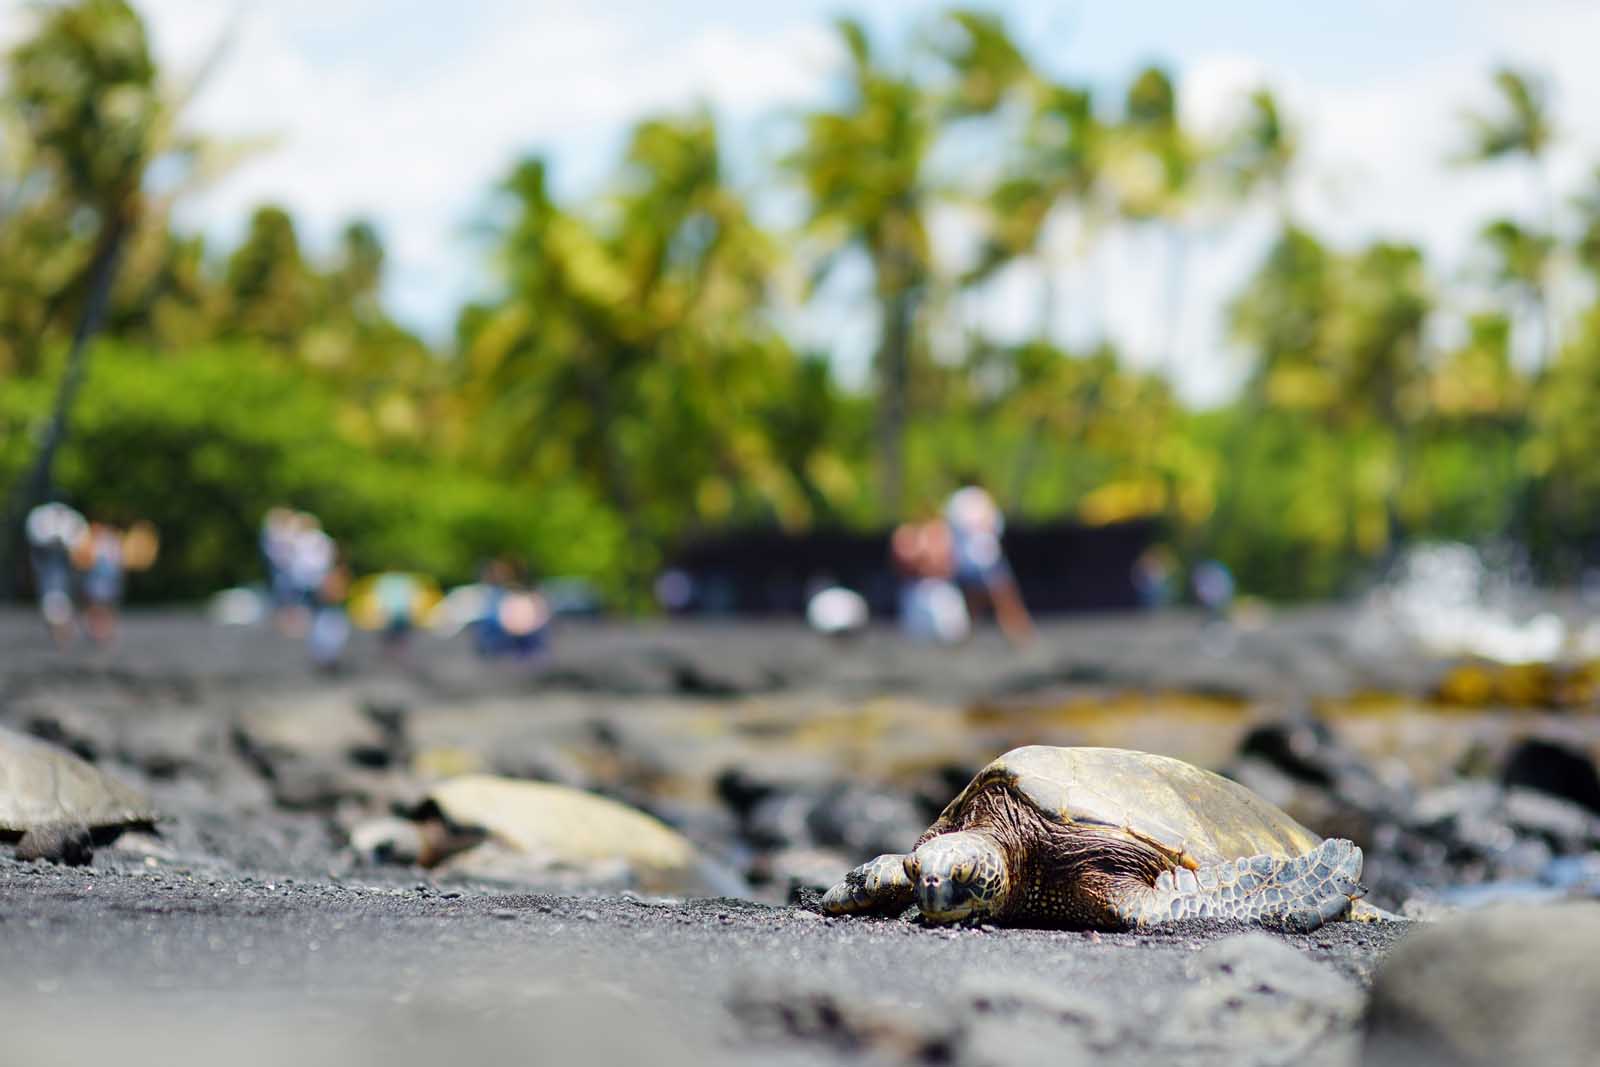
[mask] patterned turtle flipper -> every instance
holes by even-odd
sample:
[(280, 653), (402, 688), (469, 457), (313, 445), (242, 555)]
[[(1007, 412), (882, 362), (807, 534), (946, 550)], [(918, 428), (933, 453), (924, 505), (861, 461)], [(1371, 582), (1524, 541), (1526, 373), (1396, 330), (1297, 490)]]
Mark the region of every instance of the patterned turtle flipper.
[(1132, 893), (1119, 910), (1130, 926), (1143, 926), (1195, 917), (1235, 918), (1294, 932), (1308, 932), (1346, 915), (1365, 890), (1359, 882), (1363, 859), (1361, 850), (1347, 839), (1328, 839), (1312, 851), (1288, 860), (1264, 854), (1200, 868), (1194, 872), (1181, 868), (1162, 873), (1150, 888)]
[(843, 880), (828, 891), (821, 900), (822, 911), (834, 915), (868, 913), (897, 914), (914, 903), (915, 889), (905, 870), (905, 855), (883, 854), (848, 872)]

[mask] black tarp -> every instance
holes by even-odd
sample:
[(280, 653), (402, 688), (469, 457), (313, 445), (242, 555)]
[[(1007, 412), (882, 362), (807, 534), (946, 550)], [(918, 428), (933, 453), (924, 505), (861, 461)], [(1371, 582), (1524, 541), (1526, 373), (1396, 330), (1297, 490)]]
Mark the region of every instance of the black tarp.
[[(889, 531), (817, 530), (794, 535), (775, 528), (747, 528), (691, 541), (674, 554), (668, 566), (688, 579), (683, 610), (695, 614), (801, 615), (810, 594), (826, 585), (839, 584), (865, 596), (875, 616), (896, 612), (899, 582), (889, 563)], [(1140, 606), (1132, 575), (1134, 560), (1161, 535), (1159, 520), (1146, 519), (1096, 526), (1066, 521), (1008, 524), (1002, 544), (1028, 606), (1036, 614), (1128, 609)]]

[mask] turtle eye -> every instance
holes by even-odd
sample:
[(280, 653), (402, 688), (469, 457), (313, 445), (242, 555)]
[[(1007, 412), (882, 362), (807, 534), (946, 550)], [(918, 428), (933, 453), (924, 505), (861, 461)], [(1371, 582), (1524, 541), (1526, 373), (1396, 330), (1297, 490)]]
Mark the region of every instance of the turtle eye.
[(972, 881), (973, 875), (973, 866), (969, 863), (961, 863), (954, 866), (951, 871), (951, 878), (958, 883), (966, 884)]

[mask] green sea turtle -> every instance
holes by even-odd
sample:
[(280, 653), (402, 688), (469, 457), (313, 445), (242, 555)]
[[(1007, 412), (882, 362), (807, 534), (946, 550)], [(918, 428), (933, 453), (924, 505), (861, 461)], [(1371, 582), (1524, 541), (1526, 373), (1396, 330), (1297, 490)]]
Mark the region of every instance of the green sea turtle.
[(1322, 838), (1238, 783), (1168, 757), (1121, 749), (1030, 746), (1009, 751), (984, 768), (920, 837), (910, 855), (882, 855), (853, 870), (823, 897), (822, 908), (830, 914), (897, 913), (914, 903), (926, 921), (943, 924), (968, 920), (1020, 925), (1125, 929), (1203, 915), (1240, 919), (1305, 932), (1338, 918), (1379, 918), (1378, 911), (1359, 903), (1362, 851), (1348, 840)]
[(107, 843), (126, 828), (151, 825), (160, 818), (148, 799), (136, 790), (112, 778), (73, 753), (29, 736), (0, 727), (0, 841), (16, 841), (16, 857), (23, 860), (43, 859), (77, 865), (90, 862), (94, 845)]
[(548, 878), (581, 886), (624, 884), (652, 892), (692, 895), (744, 895), (748, 891), (738, 879), (702, 855), (692, 842), (653, 816), (612, 799), (562, 785), (470, 773), (434, 784), (422, 801), (407, 812), (409, 819), (377, 819), (356, 827), (351, 835), (356, 852), (370, 859), (413, 863), (469, 876), (539, 883)]

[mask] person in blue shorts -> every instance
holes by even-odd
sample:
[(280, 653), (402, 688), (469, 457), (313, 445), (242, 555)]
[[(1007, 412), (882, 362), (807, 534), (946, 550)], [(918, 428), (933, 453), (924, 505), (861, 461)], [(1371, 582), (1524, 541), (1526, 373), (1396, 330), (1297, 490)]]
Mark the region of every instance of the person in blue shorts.
[(1033, 626), (1013, 574), (1003, 554), (1001, 540), (1004, 530), (1004, 518), (994, 500), (975, 478), (968, 478), (947, 500), (943, 515), (950, 534), (954, 580), (966, 598), (970, 615), (975, 619), (984, 608), (992, 608), (1002, 632), (1014, 643), (1021, 644), (1032, 638)]

